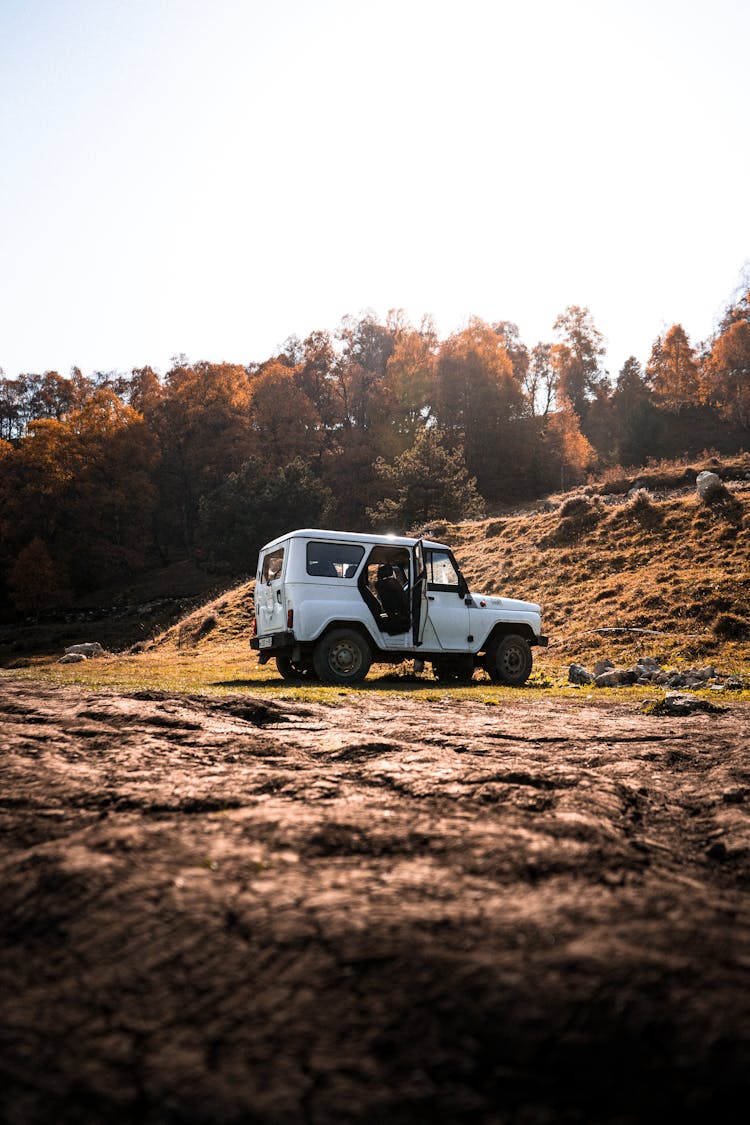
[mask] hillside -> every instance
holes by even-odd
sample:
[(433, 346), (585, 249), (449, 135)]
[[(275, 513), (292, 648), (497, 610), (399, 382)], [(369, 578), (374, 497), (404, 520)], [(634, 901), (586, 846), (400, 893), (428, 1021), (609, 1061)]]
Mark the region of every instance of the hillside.
[[(729, 460), (666, 464), (626, 476), (611, 476), (591, 482), (583, 489), (552, 495), (530, 506), (504, 511), (483, 520), (435, 523), (418, 531), (451, 544), (473, 589), (542, 602), (550, 649), (535, 655), (536, 666), (549, 670), (603, 656), (624, 661), (647, 652), (675, 662), (720, 662), (725, 671), (750, 669), (750, 563), (748, 547), (750, 520), (750, 454)], [(0, 636), (0, 663), (9, 666), (57, 658), (65, 646), (83, 640), (99, 640), (110, 652), (152, 652), (215, 655), (236, 650), (259, 676), (274, 675), (274, 665), (259, 670), (247, 647), (253, 618), (252, 581), (221, 588), (221, 582), (185, 562), (149, 574), (118, 590), (107, 590), (99, 599), (104, 609), (85, 603), (51, 623), (3, 630)], [(696, 496), (695, 477), (702, 468), (713, 469), (725, 480), (731, 498), (723, 503), (707, 505)]]
[[(603, 479), (577, 491), (555, 495), (532, 506), (483, 520), (434, 524), (420, 531), (452, 545), (472, 588), (542, 602), (545, 628), (552, 642), (548, 651), (537, 656), (539, 666), (550, 667), (602, 655), (625, 659), (649, 651), (677, 660), (720, 659), (730, 668), (750, 666), (750, 573), (747, 532), (750, 525), (750, 456), (727, 462), (706, 464), (724, 478), (732, 498), (723, 504), (707, 505), (697, 497), (694, 481), (703, 464), (667, 466), (630, 477)], [(252, 623), (252, 583), (245, 583), (204, 604), (153, 640), (156, 646), (208, 650), (247, 640)], [(603, 629), (654, 631), (599, 633)]]

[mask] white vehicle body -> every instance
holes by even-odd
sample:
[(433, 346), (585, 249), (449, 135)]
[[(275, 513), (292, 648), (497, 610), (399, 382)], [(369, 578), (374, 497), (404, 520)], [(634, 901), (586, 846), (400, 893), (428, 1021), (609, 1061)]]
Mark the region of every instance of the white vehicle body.
[(283, 676), (311, 675), (341, 683), (362, 680), (372, 662), (430, 661), (439, 680), (469, 679), (476, 667), (484, 667), (494, 679), (513, 684), (524, 683), (531, 669), (531, 646), (548, 643), (541, 630), (541, 608), (533, 603), (470, 592), (450, 548), (446, 544), (406, 537), (372, 535), (304, 528), (284, 535), (263, 547), (259, 556), (255, 593), (256, 633), (251, 642), (265, 664), (273, 655)]

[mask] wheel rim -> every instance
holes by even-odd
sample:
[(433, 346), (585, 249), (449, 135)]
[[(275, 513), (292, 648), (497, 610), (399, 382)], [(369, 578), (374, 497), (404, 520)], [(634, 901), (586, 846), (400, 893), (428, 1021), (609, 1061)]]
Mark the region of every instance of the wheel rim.
[(501, 654), (501, 666), (503, 672), (512, 677), (516, 677), (521, 674), (525, 666), (525, 655), (522, 649), (516, 645), (505, 647)]
[(329, 651), (328, 662), (332, 671), (339, 675), (346, 676), (356, 675), (362, 665), (362, 655), (357, 645), (347, 640), (339, 640)]

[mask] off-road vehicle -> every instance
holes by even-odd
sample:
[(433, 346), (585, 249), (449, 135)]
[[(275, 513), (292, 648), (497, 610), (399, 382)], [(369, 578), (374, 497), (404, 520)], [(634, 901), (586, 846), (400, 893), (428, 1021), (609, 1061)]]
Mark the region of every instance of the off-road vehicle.
[(476, 668), (484, 668), (493, 681), (517, 686), (526, 682), (532, 667), (532, 646), (548, 644), (541, 631), (541, 606), (509, 598), (471, 593), (449, 546), (415, 538), (308, 529), (293, 531), (267, 544), (260, 552), (255, 591), (255, 624), (251, 647), (258, 651), (261, 665), (274, 658), (283, 678), (315, 677), (327, 682), (354, 683), (364, 679), (372, 663), (414, 661), (417, 671), (429, 662), (438, 681), (470, 680)]

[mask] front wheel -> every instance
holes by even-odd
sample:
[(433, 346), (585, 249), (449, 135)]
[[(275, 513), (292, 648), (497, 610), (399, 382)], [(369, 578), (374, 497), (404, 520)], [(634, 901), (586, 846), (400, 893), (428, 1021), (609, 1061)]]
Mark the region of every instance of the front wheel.
[(526, 639), (518, 635), (508, 635), (500, 639), (487, 653), (485, 664), (486, 669), (493, 681), (512, 686), (520, 686), (525, 683), (531, 673), (533, 660), (530, 645)]
[(362, 635), (352, 629), (335, 629), (320, 640), (314, 649), (313, 662), (315, 671), (322, 681), (345, 684), (361, 682), (365, 678), (372, 662), (370, 646)]

